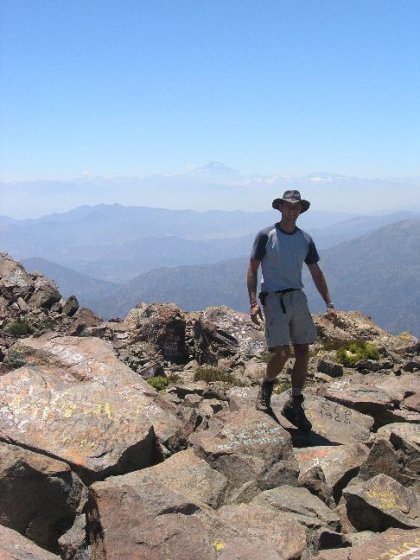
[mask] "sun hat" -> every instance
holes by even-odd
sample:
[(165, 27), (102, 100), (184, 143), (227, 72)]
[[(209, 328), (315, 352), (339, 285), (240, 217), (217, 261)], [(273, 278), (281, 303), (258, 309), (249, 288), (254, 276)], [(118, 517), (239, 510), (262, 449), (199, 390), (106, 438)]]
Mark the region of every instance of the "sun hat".
[(301, 213), (307, 211), (310, 206), (310, 202), (301, 198), (300, 192), (296, 190), (288, 190), (284, 192), (284, 193), (282, 198), (278, 198), (272, 201), (272, 207), (275, 209), (280, 210), (280, 206), (282, 202), (300, 203), (301, 207)]

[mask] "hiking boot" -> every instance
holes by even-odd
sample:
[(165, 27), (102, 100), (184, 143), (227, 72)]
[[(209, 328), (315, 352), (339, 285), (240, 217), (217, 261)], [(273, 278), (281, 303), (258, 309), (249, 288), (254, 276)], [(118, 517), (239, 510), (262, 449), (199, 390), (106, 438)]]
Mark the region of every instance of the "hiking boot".
[(274, 382), (264, 379), (261, 383), (258, 393), (257, 398), (256, 405), (256, 409), (263, 412), (271, 412), (271, 398), (273, 390)]
[(306, 416), (302, 404), (304, 399), (303, 395), (293, 397), (292, 395), (285, 403), (282, 411), (282, 415), (291, 423), (298, 428), (305, 431), (309, 431), (312, 429), (312, 425)]

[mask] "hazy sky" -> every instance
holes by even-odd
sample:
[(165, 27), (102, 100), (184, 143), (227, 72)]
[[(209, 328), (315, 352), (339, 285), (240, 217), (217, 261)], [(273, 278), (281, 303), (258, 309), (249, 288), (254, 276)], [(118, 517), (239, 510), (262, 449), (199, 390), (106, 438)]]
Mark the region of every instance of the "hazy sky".
[(65, 179), (89, 174), (112, 177), (175, 172), (216, 159), (244, 173), (306, 173), (324, 171), (368, 177), (420, 176), (420, 0), (19, 0), (0, 0), (1, 38), (1, 157), (2, 177), (5, 181), (44, 178)]

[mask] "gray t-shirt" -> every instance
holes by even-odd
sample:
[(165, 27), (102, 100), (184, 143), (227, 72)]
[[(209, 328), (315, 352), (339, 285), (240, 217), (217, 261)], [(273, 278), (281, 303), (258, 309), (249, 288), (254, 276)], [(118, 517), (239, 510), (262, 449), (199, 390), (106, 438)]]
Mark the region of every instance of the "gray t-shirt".
[(250, 257), (261, 261), (262, 273), (261, 291), (270, 292), (292, 288), (303, 288), (302, 277), (302, 267), (304, 262), (308, 265), (317, 263), (320, 259), (314, 243), (310, 235), (296, 227), (292, 233), (283, 232), (278, 223), (260, 231), (256, 236)]

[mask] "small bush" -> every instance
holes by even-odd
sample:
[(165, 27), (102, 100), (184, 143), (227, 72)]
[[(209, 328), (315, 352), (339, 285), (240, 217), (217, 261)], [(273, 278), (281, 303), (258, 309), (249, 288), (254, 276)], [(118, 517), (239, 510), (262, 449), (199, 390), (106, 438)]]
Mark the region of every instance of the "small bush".
[(37, 330), (42, 331), (48, 331), (53, 330), (54, 324), (53, 318), (47, 317), (38, 322), (36, 325)]
[(339, 363), (346, 367), (355, 367), (357, 363), (370, 359), (374, 360), (378, 360), (380, 356), (376, 347), (371, 343), (361, 340), (357, 340), (348, 343), (336, 350), (336, 358)]
[(413, 335), (412, 335), (408, 332), (403, 332), (398, 335), (400, 339), (402, 339), (404, 341), (412, 341), (413, 339)]
[(5, 331), (9, 334), (15, 337), (23, 337), (28, 335), (32, 333), (33, 331), (29, 323), (26, 319), (18, 319), (11, 322), (5, 327)]
[(204, 381), (208, 383), (213, 382), (220, 381), (225, 382), (231, 385), (242, 386), (242, 382), (236, 378), (233, 374), (222, 369), (215, 367), (200, 367), (195, 370), (194, 375), (194, 381)]
[(146, 381), (152, 386), (152, 387), (158, 391), (161, 391), (166, 388), (169, 384), (169, 380), (167, 377), (161, 376), (154, 376), (156, 377), (152, 377)]
[(11, 350), (2, 364), (8, 369), (17, 369), (26, 365), (27, 363), (25, 358), (23, 354), (20, 352), (16, 350)]

